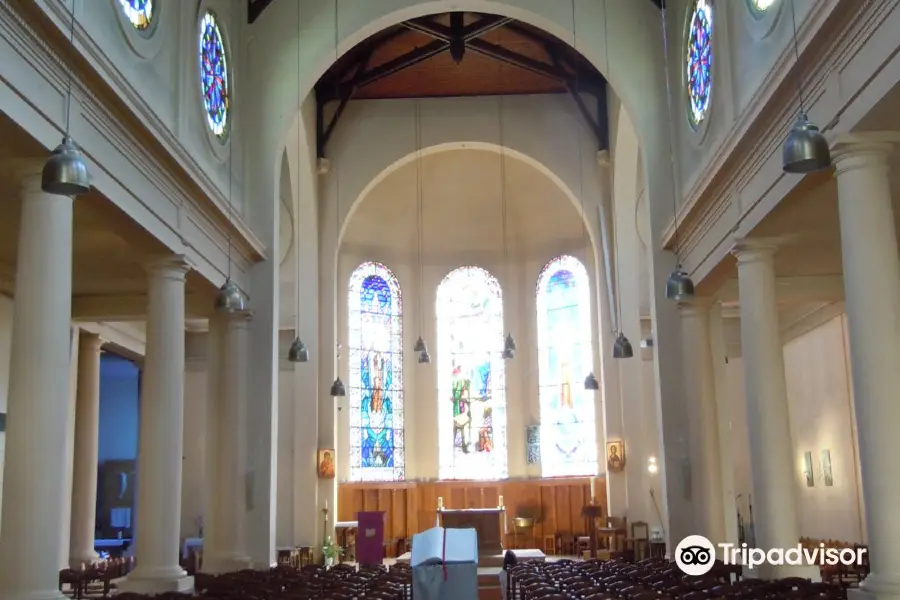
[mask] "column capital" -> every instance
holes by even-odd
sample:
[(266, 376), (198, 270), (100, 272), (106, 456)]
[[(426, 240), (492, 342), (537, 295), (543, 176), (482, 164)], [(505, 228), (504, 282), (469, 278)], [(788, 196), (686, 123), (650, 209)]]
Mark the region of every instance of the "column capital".
[(783, 245), (784, 240), (780, 238), (740, 238), (735, 241), (731, 253), (737, 260), (738, 266), (756, 262), (771, 262), (779, 247)]
[(884, 168), (888, 166), (888, 159), (894, 151), (894, 146), (900, 142), (900, 132), (885, 131), (881, 132), (847, 133), (836, 135), (830, 141), (832, 153), (832, 160), (836, 168), (836, 175), (859, 168)]
[(42, 175), (45, 162), (44, 160), (33, 158), (12, 159), (9, 164), (11, 172), (19, 184), (23, 194), (27, 195), (39, 193), (43, 193), (42, 186)]
[(599, 150), (596, 154), (597, 164), (601, 167), (611, 167), (611, 158), (609, 150)]
[(161, 255), (151, 257), (146, 260), (144, 264), (144, 268), (150, 276), (159, 277), (184, 281), (187, 273), (191, 270), (192, 266), (184, 255)]
[(83, 329), (79, 329), (79, 344), (90, 350), (99, 352), (103, 344), (103, 341), (98, 334)]

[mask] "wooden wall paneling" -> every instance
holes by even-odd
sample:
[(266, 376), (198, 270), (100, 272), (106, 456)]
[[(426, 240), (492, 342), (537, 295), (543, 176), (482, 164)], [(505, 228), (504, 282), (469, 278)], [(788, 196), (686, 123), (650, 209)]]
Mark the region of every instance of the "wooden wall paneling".
[[(562, 478), (494, 482), (456, 481), (365, 483), (339, 483), (339, 520), (355, 520), (357, 511), (378, 510), (386, 513), (386, 539), (410, 538), (415, 534), (434, 526), (436, 519), (437, 498), (442, 497), (446, 508), (455, 509), (496, 507), (502, 494), (506, 508), (507, 544), (513, 541), (513, 519), (518, 516), (534, 516), (537, 520), (533, 533), (535, 546), (541, 548), (543, 535), (584, 535), (588, 527), (581, 515), (582, 506), (589, 500), (591, 481), (587, 478)], [(603, 514), (607, 515), (605, 493), (599, 492), (598, 498), (603, 508)], [(597, 486), (605, 485), (603, 478), (598, 478)]]

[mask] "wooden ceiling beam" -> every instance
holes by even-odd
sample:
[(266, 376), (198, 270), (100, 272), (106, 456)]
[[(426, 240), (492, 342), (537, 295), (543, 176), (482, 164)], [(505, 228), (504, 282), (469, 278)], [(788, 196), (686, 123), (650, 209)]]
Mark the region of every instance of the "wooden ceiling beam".
[(248, 17), (248, 23), (253, 24), (272, 3), (275, 0), (248, 0), (248, 9), (247, 13)]

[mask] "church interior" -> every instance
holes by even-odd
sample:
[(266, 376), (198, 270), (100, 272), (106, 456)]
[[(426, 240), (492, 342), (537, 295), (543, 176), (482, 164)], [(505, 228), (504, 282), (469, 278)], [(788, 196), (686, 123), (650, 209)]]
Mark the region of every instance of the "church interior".
[(410, 600), (470, 598), (515, 600), (900, 599), (900, 519), (891, 500), (899, 494), (900, 252), (896, 233), (900, 200), (900, 0), (804, 0), (9, 0), (0, 9), (0, 600), (122, 597)]

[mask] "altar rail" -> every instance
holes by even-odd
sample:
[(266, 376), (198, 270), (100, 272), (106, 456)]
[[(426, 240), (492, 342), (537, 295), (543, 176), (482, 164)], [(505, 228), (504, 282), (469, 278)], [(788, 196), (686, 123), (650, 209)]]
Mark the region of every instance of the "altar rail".
[[(511, 542), (514, 529), (512, 520), (519, 516), (536, 518), (533, 534), (535, 547), (542, 547), (542, 540), (545, 535), (559, 536), (586, 535), (587, 525), (581, 514), (582, 507), (590, 501), (590, 478), (552, 478), (493, 482), (477, 481), (439, 481), (427, 482), (345, 483), (339, 484), (338, 521), (355, 520), (358, 511), (383, 511), (386, 515), (385, 539), (408, 539), (413, 535), (434, 526), (436, 519), (437, 498), (442, 497), (445, 508), (454, 509), (496, 507), (501, 495), (507, 508), (506, 516), (509, 535), (507, 543)], [(607, 516), (605, 479), (599, 476), (594, 487), (605, 516)]]

